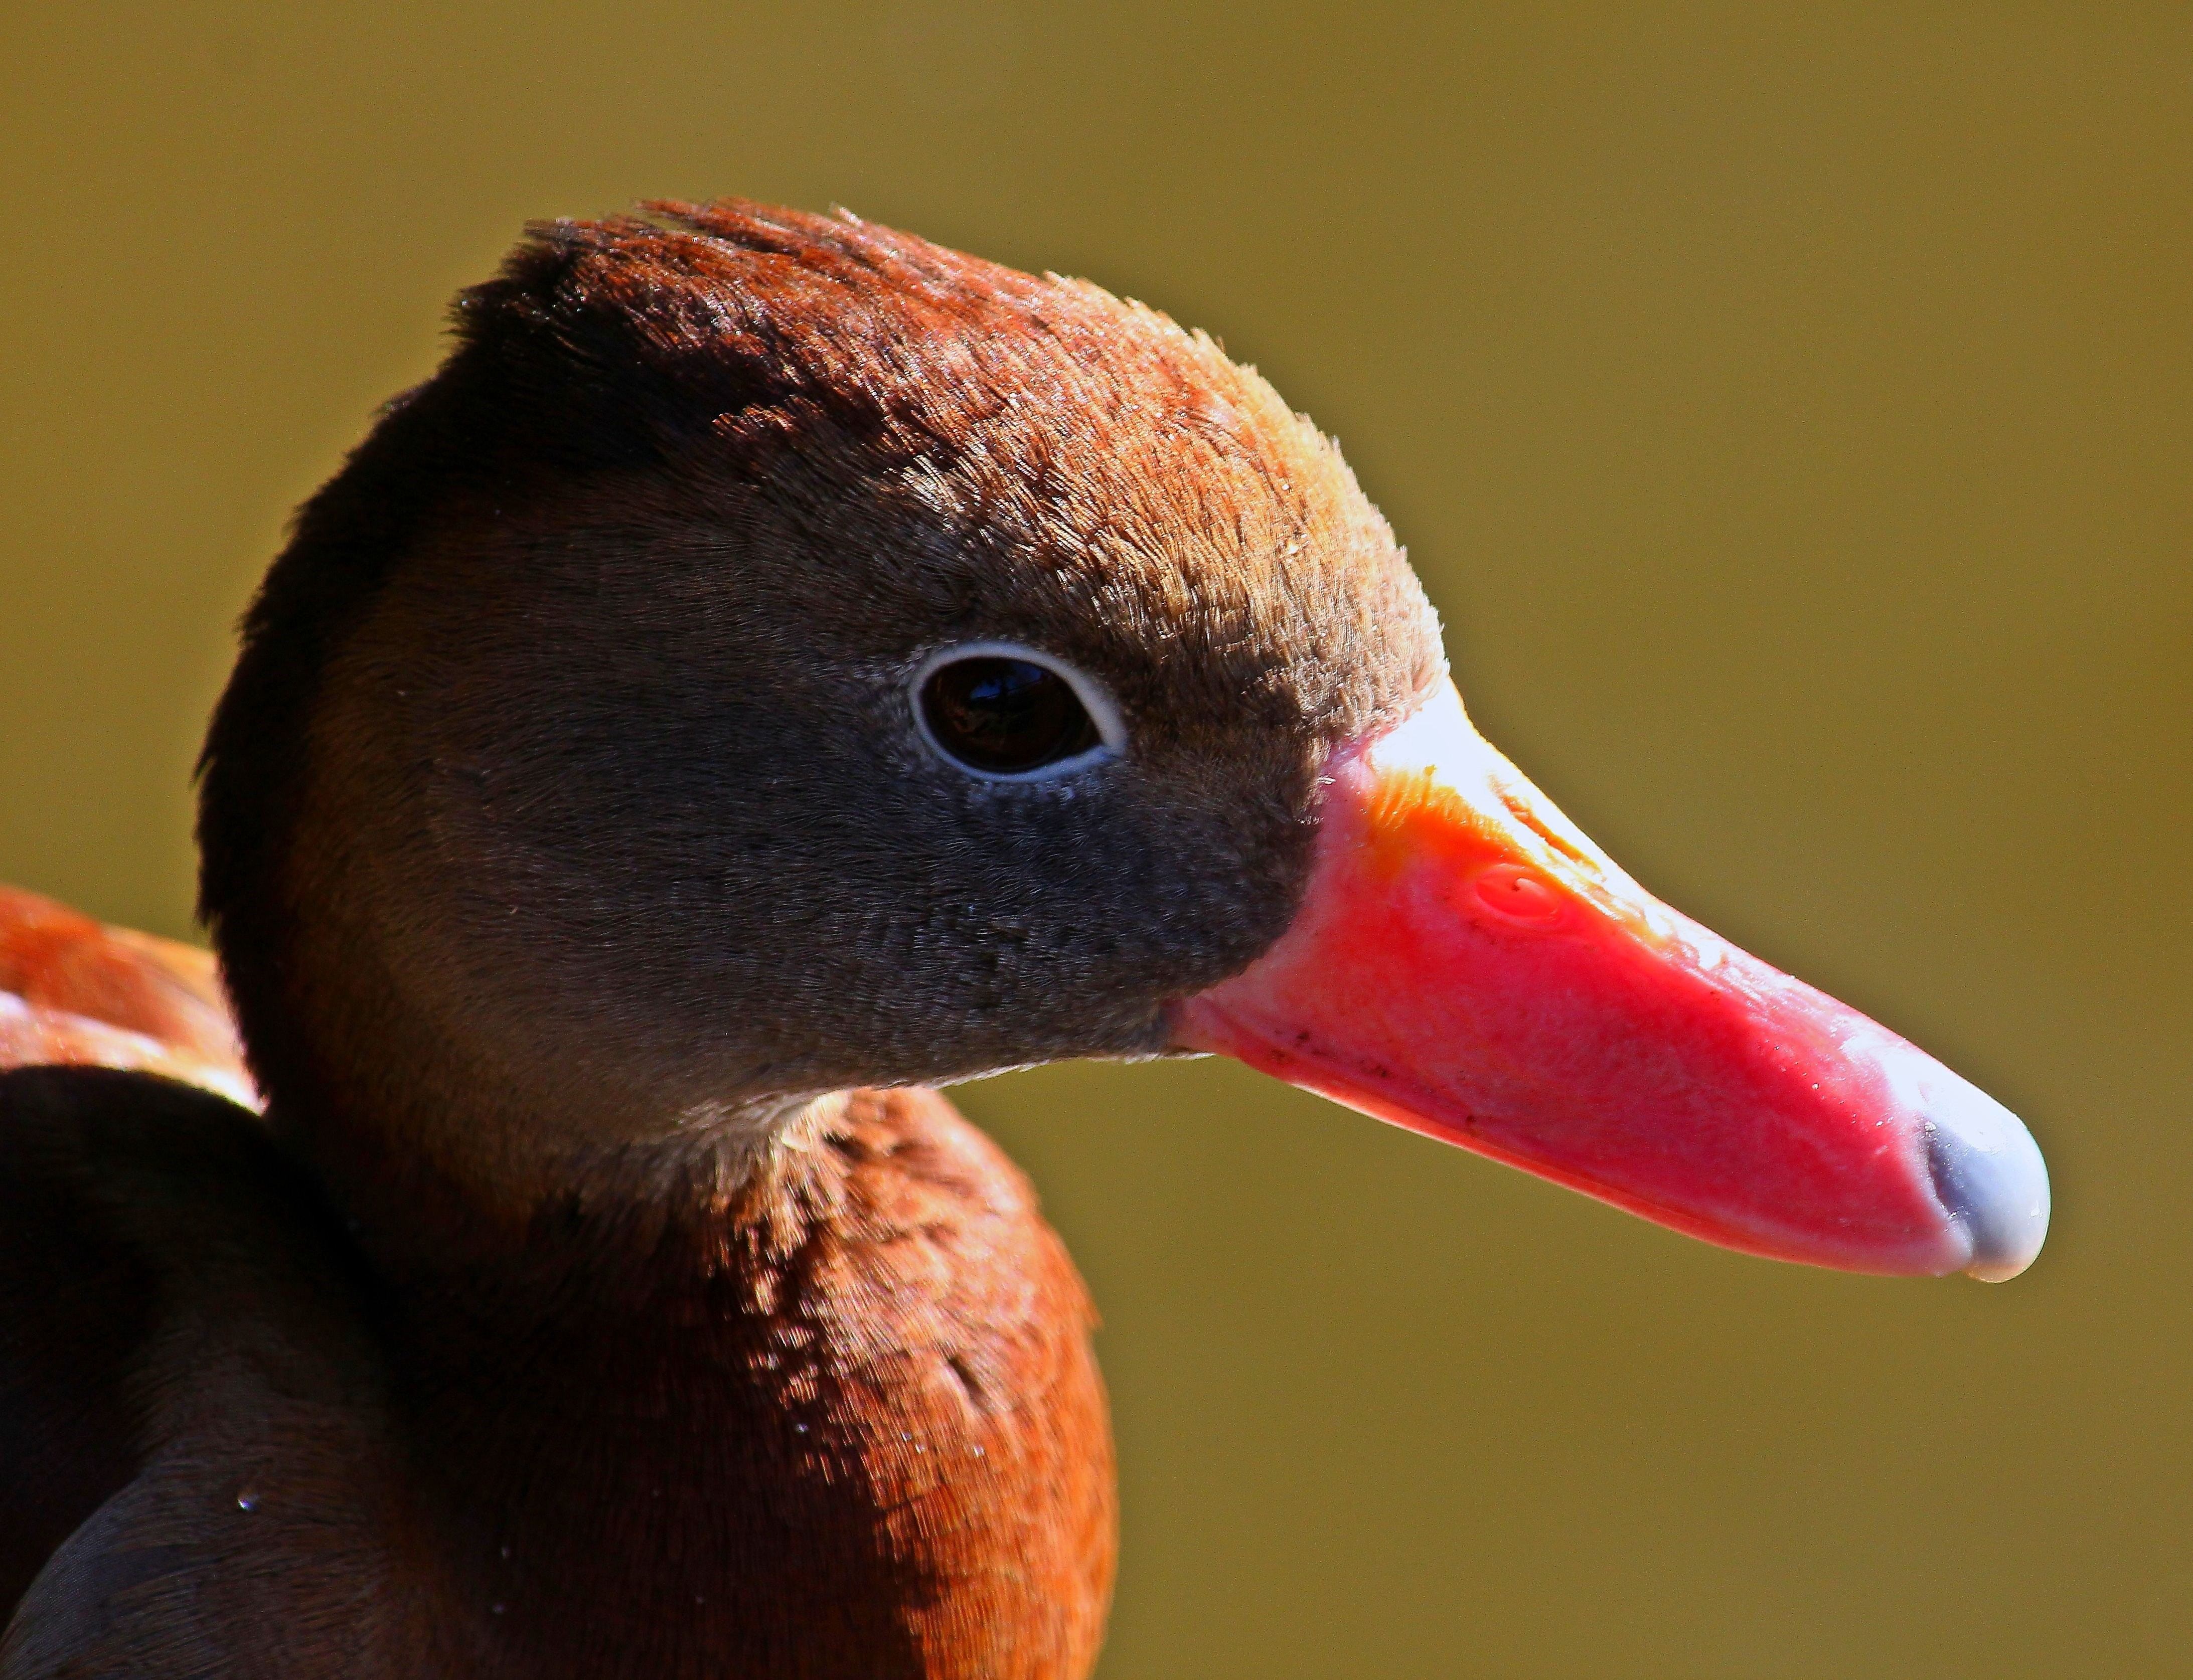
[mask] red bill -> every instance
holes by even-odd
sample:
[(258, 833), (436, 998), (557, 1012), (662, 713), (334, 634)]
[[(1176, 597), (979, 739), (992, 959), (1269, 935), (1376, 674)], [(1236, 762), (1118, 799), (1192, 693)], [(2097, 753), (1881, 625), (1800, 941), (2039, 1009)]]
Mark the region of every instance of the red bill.
[(1400, 729), (1343, 751), (1330, 767), (1312, 875), (1295, 923), (1247, 971), (1178, 1005), (1175, 1039), (1182, 1048), (1220, 1052), (1377, 1117), (1491, 1156), (1706, 1240), (1766, 1256), (1859, 1271), (2010, 1278), (2030, 1264), (2047, 1234), (2050, 1190), (2039, 1149), (2017, 1117), (1938, 1062), (1852, 1009), (1742, 951), (1642, 891), (1475, 732), (1450, 683)]

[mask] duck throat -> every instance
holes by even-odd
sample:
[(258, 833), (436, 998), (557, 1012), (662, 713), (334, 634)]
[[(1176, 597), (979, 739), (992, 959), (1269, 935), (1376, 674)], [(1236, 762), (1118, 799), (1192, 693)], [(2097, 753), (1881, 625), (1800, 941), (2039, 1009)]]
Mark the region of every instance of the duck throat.
[[(411, 1083), (366, 1106), (326, 1086), (308, 1103), (271, 1102), (266, 1120), (278, 1142), (318, 1180), (375, 1275), (399, 1293), (459, 1298), (479, 1292), (508, 1311), (528, 1293), (552, 1300), (665, 1284), (689, 1266), (712, 1264), (704, 1252), (786, 1180), (786, 1172), (844, 1121), (850, 1094), (783, 1094), (708, 1102), (666, 1114), (638, 1107), (541, 1113), (520, 1094), (477, 1078)], [(454, 1101), (431, 1094), (435, 1087), (461, 1092)]]

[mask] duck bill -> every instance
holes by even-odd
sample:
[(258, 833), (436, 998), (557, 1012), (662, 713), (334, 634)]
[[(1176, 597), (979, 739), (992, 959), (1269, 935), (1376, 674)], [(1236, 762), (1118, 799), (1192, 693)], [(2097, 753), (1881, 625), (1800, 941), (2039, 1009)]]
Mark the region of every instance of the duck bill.
[(1769, 1257), (1866, 1271), (2011, 1277), (2031, 1263), (2047, 1232), (2050, 1192), (2039, 1150), (2015, 1116), (1932, 1058), (1851, 1009), (1742, 951), (1644, 893), (1474, 731), (1450, 683), (1400, 729), (1340, 753), (1329, 770), (1312, 871), (1297, 917), (1276, 945), (1246, 971), (1179, 1005), (1174, 1026), (1181, 1048), (1224, 1053), (1375, 1117), (1495, 1157), (1705, 1240)]

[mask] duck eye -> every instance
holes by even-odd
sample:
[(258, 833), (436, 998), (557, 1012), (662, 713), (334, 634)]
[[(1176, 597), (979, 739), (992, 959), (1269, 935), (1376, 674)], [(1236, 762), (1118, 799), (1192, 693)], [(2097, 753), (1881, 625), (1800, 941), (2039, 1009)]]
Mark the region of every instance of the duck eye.
[(932, 668), (919, 685), (918, 703), (923, 724), (933, 744), (946, 756), (979, 775), (1005, 778), (1029, 776), (1082, 757), (1108, 743), (1075, 684), (1046, 664), (1003, 651), (976, 653), (949, 659)]

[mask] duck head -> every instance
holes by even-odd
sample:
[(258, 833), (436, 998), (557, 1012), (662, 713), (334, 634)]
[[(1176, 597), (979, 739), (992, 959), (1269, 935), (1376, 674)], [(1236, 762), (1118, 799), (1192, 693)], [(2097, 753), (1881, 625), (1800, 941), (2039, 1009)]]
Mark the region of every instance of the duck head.
[(1024, 276), (863, 223), (729, 203), (536, 229), (497, 278), (460, 300), (457, 348), (308, 506), (254, 609), (203, 763), (203, 900), (273, 1118), (299, 1136), (372, 1129), (446, 1180), (535, 1188), (589, 1159), (764, 1136), (804, 1100), (848, 1085), (941, 1083), (1056, 1058), (1222, 1051), (1376, 1115), (1509, 1161), (1694, 1234), (1756, 1253), (1868, 1270), (2009, 1276), (2030, 1260), (2046, 1229), (2046, 1174), (2018, 1121), (1912, 1046), (1668, 911), (1628, 879), (1471, 729), (1447, 674), (1437, 622), (1400, 549), (1329, 441), (1208, 340), (1082, 283)]

